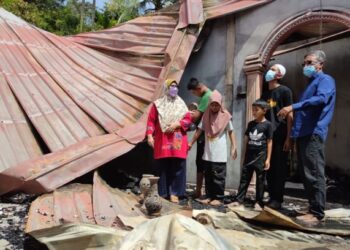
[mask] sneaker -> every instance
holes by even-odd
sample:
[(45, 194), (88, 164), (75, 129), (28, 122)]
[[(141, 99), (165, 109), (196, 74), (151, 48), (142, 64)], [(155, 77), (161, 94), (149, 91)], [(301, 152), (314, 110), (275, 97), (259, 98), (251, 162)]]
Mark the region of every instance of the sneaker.
[(280, 210), (281, 208), (281, 203), (277, 201), (273, 200), (271, 200), (265, 205), (268, 206), (270, 208), (271, 208), (275, 210)]

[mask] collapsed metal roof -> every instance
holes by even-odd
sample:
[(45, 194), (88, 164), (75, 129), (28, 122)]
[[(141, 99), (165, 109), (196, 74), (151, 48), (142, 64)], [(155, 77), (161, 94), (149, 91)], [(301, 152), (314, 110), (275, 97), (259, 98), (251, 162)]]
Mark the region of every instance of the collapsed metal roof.
[[(147, 217), (142, 210), (139, 203), (139, 198), (131, 192), (127, 193), (117, 189), (111, 188), (95, 171), (93, 184), (86, 184), (74, 183), (60, 188), (51, 193), (40, 196), (32, 203), (28, 215), (28, 219), (26, 225), (26, 232), (30, 232), (35, 230), (53, 227), (61, 224), (74, 222), (81, 223), (95, 224), (108, 227), (113, 227), (122, 229), (133, 224), (133, 221), (144, 221)], [(162, 215), (176, 213), (182, 211), (181, 207), (166, 200), (162, 199)]]
[[(268, 2), (268, 0), (216, 1), (183, 1), (179, 11), (164, 11), (135, 19), (111, 29), (83, 34), (72, 37), (60, 37), (37, 28), (1, 8), (0, 11), (0, 142), (2, 146), (0, 153), (0, 195), (12, 191), (20, 190), (31, 193), (40, 193), (51, 191), (129, 151), (144, 138), (146, 117), (149, 104), (162, 93), (162, 84), (167, 77), (180, 80), (201, 29), (203, 22), (209, 18), (214, 18)], [(203, 6), (203, 13), (198, 10), (198, 6)]]

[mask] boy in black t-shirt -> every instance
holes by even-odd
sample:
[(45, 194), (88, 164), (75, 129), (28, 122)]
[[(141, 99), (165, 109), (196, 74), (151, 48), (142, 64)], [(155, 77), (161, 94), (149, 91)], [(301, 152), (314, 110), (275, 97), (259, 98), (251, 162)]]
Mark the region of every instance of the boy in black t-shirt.
[(271, 152), (272, 148), (272, 142), (273, 130), (271, 122), (265, 119), (265, 115), (269, 107), (268, 103), (262, 100), (258, 100), (253, 103), (252, 111), (253, 111), (254, 120), (248, 123), (248, 127), (245, 133), (245, 157), (238, 191), (235, 202), (228, 205), (231, 206), (238, 206), (242, 205), (254, 171), (256, 174), (256, 201), (255, 208), (260, 210), (263, 206), (263, 199), (264, 187), (265, 171), (269, 169), (270, 165)]

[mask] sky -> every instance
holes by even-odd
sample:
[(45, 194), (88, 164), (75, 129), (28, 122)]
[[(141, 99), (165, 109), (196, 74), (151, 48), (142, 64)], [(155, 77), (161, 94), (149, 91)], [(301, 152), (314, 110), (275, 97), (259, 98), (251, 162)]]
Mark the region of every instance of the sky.
[[(103, 9), (101, 8), (103, 8), (105, 3), (109, 1), (110, 0), (96, 0), (96, 2), (97, 8)], [(92, 2), (94, 1), (92, 0), (85, 0), (85, 2), (93, 3)], [(67, 2), (66, 0), (65, 2)]]
[[(98, 9), (102, 9), (103, 8), (105, 3), (109, 1), (110, 0), (96, 0), (96, 5)], [(154, 5), (153, 4), (147, 3), (146, 5), (146, 9), (154, 9)], [(139, 14), (144, 14), (144, 10), (140, 9), (142, 10), (139, 10)], [(86, 0), (86, 2), (91, 2), (92, 4), (92, 0)]]
[[(97, 9), (98, 8), (102, 9), (104, 7), (104, 3), (109, 1), (107, 0), (96, 0)], [(90, 0), (89, 0), (89, 1), (93, 2)]]

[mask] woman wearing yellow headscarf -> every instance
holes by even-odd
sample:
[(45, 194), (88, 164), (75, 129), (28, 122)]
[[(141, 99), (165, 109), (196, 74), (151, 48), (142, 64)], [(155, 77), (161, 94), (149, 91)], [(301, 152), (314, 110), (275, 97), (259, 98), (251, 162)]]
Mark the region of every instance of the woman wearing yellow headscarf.
[(184, 195), (186, 183), (186, 161), (188, 150), (188, 144), (186, 132), (191, 123), (191, 117), (186, 105), (182, 99), (178, 95), (178, 83), (172, 79), (165, 80), (166, 91), (164, 96), (156, 100), (153, 104), (150, 111), (147, 124), (147, 139), (148, 143), (154, 150), (155, 166), (160, 177), (159, 182), (158, 189), (160, 196), (167, 198), (169, 197), (171, 201), (177, 203), (180, 197)]

